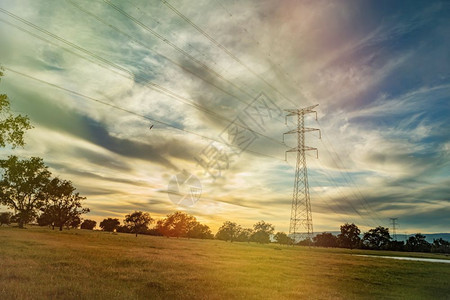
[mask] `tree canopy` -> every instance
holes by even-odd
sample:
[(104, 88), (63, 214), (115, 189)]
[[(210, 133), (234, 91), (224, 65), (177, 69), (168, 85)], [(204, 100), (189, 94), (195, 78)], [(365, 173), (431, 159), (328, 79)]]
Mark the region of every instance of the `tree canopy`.
[[(16, 148), (18, 146), (24, 146), (24, 135), (27, 130), (32, 128), (28, 116), (19, 115), (15, 115), (11, 113), (10, 108), (10, 102), (8, 96), (5, 94), (0, 94), (0, 147), (5, 147), (8, 143), (12, 148)], [(1, 83), (1, 78), (4, 74), (2, 69), (0, 66), (0, 81)]]
[(358, 247), (361, 240), (359, 236), (361, 232), (359, 228), (354, 224), (350, 224), (346, 223), (340, 227), (341, 232), (338, 236), (338, 242), (341, 247), (349, 248), (352, 249)]
[(202, 227), (199, 227), (199, 224), (195, 217), (182, 212), (178, 211), (168, 215), (165, 219), (161, 220), (157, 223), (157, 227), (161, 234), (167, 237), (193, 237), (194, 233), (193, 231), (195, 227), (197, 232), (202, 230)]
[(223, 223), (223, 224), (218, 230), (215, 236), (216, 238), (217, 239), (232, 242), (236, 240), (241, 230), (241, 226), (234, 222), (228, 221), (227, 221)]
[(75, 188), (70, 181), (54, 178), (44, 187), (43, 192), (44, 204), (41, 209), (43, 213), (41, 217), (53, 227), (57, 226), (61, 232), (64, 226), (69, 226), (74, 222), (78, 222), (80, 215), (89, 212), (89, 208), (82, 208), (82, 201), (86, 199), (75, 192)]
[(331, 233), (326, 232), (322, 232), (324, 233), (318, 234), (313, 238), (314, 245), (321, 247), (337, 247), (338, 243), (338, 240), (336, 236)]
[(125, 216), (124, 223), (129, 227), (131, 232), (135, 233), (136, 238), (138, 235), (138, 233), (143, 233), (147, 230), (149, 225), (154, 221), (150, 216), (148, 213), (140, 211), (136, 211), (132, 213)]
[(252, 240), (253, 241), (260, 243), (269, 243), (271, 234), (273, 234), (275, 229), (273, 225), (262, 220), (253, 225), (253, 229)]
[(50, 181), (51, 174), (48, 170), (41, 158), (35, 157), (28, 159), (19, 160), (17, 156), (10, 156), (8, 159), (0, 160), (0, 166), (3, 170), (3, 175), (0, 181), (0, 203), (16, 211), (20, 229), (23, 228), (25, 224), (29, 223), (37, 214), (37, 210), (45, 204), (44, 189)]
[(426, 241), (425, 236), (419, 233), (413, 236), (409, 237), (406, 243), (406, 249), (410, 251), (419, 252), (429, 252), (431, 248), (431, 244)]
[(120, 223), (119, 219), (115, 218), (106, 218), (108, 219), (104, 219), (99, 225), (104, 231), (112, 232), (117, 229), (120, 224)]
[(387, 249), (389, 245), (391, 238), (389, 233), (389, 229), (381, 226), (378, 226), (377, 228), (371, 229), (367, 232), (364, 235), (362, 241), (364, 247), (371, 249)]
[(80, 227), (81, 229), (92, 230), (94, 229), (97, 223), (96, 221), (87, 219), (83, 221)]
[(284, 244), (286, 245), (288, 244), (292, 244), (294, 240), (287, 235), (286, 233), (282, 232), (277, 232), (274, 237), (275, 241), (280, 244)]

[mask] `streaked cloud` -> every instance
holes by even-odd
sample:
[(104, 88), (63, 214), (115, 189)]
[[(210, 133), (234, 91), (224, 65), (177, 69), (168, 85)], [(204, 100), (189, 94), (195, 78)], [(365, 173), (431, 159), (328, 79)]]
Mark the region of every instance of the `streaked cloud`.
[[(311, 153), (308, 158), (314, 224), (316, 231), (335, 230), (344, 222), (355, 222), (364, 229), (378, 225), (388, 226), (388, 217), (398, 217), (402, 230), (410, 232), (448, 231), (448, 193), (450, 128), (448, 123), (450, 78), (450, 5), (446, 1), (391, 3), (364, 1), (226, 1), (169, 2), (236, 57), (230, 56), (160, 2), (136, 1), (132, 3), (117, 1), (0, 1), (0, 7), (11, 14), (1, 13), (0, 42), (0, 63), (6, 67), (86, 96), (90, 99), (36, 81), (7, 70), (0, 87), (12, 100), (14, 110), (28, 114), (36, 128), (27, 133), (27, 147), (14, 152), (22, 156), (41, 155), (55, 174), (70, 180), (87, 197), (92, 217), (121, 216), (135, 209), (145, 209), (160, 217), (179, 208), (195, 215), (215, 229), (225, 220), (232, 219), (248, 226), (261, 219), (274, 223), (279, 230), (288, 230), (295, 158), (292, 154), (284, 163), (284, 151), (296, 141), (287, 137), (285, 147), (281, 142), (282, 133), (293, 126), (292, 119), (285, 126), (283, 117), (277, 117), (261, 128), (244, 113), (245, 108), (262, 92), (282, 109), (319, 103), (318, 122), (308, 116), (307, 125), (322, 129), (323, 139), (309, 133), (306, 143), (319, 149), (319, 160)], [(214, 180), (198, 165), (196, 158), (211, 141), (203, 137), (220, 140), (220, 133), (239, 116), (259, 134), (246, 151), (232, 158), (222, 177)], [(171, 177), (184, 169), (199, 177), (202, 183), (202, 198), (193, 207), (178, 207), (167, 198), (167, 185)], [(101, 104), (94, 99), (119, 107), (124, 110)], [(12, 154), (12, 149), (2, 149), (3, 155)]]

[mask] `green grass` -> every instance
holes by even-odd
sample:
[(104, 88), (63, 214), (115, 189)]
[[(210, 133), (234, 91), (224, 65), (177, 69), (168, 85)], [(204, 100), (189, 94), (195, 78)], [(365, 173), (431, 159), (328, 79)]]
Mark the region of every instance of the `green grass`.
[(450, 299), (450, 264), (407, 261), (355, 256), (351, 254), (408, 255), (412, 256), (446, 258), (442, 255), (365, 251), (360, 250), (332, 249), (234, 243), (211, 240), (192, 240), (145, 236), (136, 238), (132, 235), (75, 230), (61, 232), (38, 228), (22, 229), (1, 227), (0, 232), (0, 299), (236, 299), (446, 299)]

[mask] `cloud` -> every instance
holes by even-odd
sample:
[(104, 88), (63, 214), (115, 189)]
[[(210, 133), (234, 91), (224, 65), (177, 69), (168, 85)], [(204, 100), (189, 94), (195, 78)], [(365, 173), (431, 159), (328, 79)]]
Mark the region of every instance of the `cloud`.
[[(284, 162), (284, 152), (296, 143), (295, 136), (286, 137), (286, 145), (281, 144), (282, 134), (296, 126), (294, 119), (284, 125), (284, 116), (276, 116), (262, 126), (246, 114), (246, 106), (262, 92), (281, 109), (300, 107), (318, 103), (319, 122), (307, 116), (305, 126), (321, 128), (323, 139), (307, 132), (306, 144), (319, 149), (319, 160), (308, 152), (307, 160), (315, 228), (320, 231), (336, 229), (340, 222), (352, 221), (367, 227), (386, 221), (394, 215), (412, 230), (418, 229), (411, 220), (418, 218), (423, 231), (443, 229), (448, 221), (438, 208), (447, 204), (448, 150), (449, 38), (448, 3), (439, 0), (430, 5), (414, 2), (407, 7), (393, 3), (372, 3), (356, 1), (264, 1), (170, 3), (230, 52), (231, 56), (160, 2), (139, 1), (131, 3), (110, 1), (138, 21), (133, 21), (103, 2), (86, 1), (49, 3), (44, 1), (4, 2), (0, 6), (47, 31), (65, 39), (66, 43), (4, 14), (5, 21), (28, 30), (32, 35), (5, 23), (0, 28), (0, 62), (13, 69), (170, 125), (165, 125), (75, 96), (8, 72), (0, 87), (11, 97), (14, 110), (27, 112), (36, 128), (27, 134), (27, 148), (15, 152), (23, 156), (40, 155), (50, 165), (54, 174), (66, 177), (87, 196), (93, 218), (121, 215), (135, 209), (147, 209), (159, 216), (181, 209), (194, 214), (216, 229), (226, 219), (235, 219), (246, 226), (264, 218), (283, 230), (288, 230), (295, 160), (295, 153)], [(197, 158), (211, 141), (200, 136), (220, 140), (222, 133), (237, 117), (260, 134), (243, 153), (233, 157), (222, 178), (213, 180), (197, 162)], [(164, 192), (171, 177), (181, 170), (187, 170), (200, 178), (203, 186), (203, 197), (194, 207), (180, 208), (172, 204)], [(3, 154), (11, 154), (11, 149), (3, 149)], [(227, 154), (233, 150), (222, 145)]]

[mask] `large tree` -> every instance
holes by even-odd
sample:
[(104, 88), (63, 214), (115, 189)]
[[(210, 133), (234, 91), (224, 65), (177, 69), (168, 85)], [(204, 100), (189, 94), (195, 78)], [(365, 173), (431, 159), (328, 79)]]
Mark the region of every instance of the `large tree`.
[(66, 180), (62, 180), (58, 178), (53, 178), (44, 188), (43, 192), (45, 204), (41, 209), (50, 222), (51, 228), (58, 227), (61, 232), (64, 226), (68, 226), (71, 222), (80, 217), (80, 215), (89, 212), (89, 208), (82, 208), (82, 201), (87, 198), (80, 196), (78, 192), (75, 192), (75, 187), (73, 187), (72, 182)]
[(136, 211), (132, 213), (125, 216), (124, 223), (130, 228), (131, 232), (135, 233), (136, 237), (138, 236), (138, 233), (142, 233), (146, 231), (147, 230), (149, 225), (154, 221), (150, 216), (148, 213), (140, 211)]
[[(10, 110), (10, 102), (8, 96), (5, 94), (0, 94), (0, 147), (4, 147), (8, 144), (13, 148), (24, 145), (24, 135), (25, 131), (32, 128), (28, 117), (20, 115), (13, 115)], [(4, 74), (2, 68), (0, 66), (0, 82), (2, 77)]]
[(96, 226), (97, 222), (93, 220), (85, 219), (87, 220), (84, 220), (80, 226), (81, 229), (93, 230)]
[(293, 243), (293, 239), (289, 237), (286, 233), (282, 232), (277, 232), (274, 237), (274, 238), (277, 243), (286, 245), (291, 244)]
[(120, 224), (120, 223), (119, 219), (115, 218), (106, 218), (108, 219), (104, 219), (99, 225), (104, 231), (113, 232)]
[(273, 225), (264, 221), (261, 221), (253, 225), (253, 229), (252, 240), (253, 241), (260, 243), (269, 243), (270, 241), (270, 235), (272, 235), (273, 234), (275, 229)]
[(350, 224), (346, 223), (340, 227), (341, 232), (338, 236), (338, 240), (339, 246), (352, 249), (358, 247), (360, 240), (361, 240), (359, 236), (361, 232), (359, 228), (354, 224)]
[(430, 252), (431, 248), (431, 244), (430, 243), (426, 241), (426, 236), (423, 235), (419, 233), (415, 235), (410, 237), (409, 237), (406, 243), (406, 248), (408, 251), (421, 252)]
[(187, 233), (187, 237), (189, 238), (206, 239), (211, 239), (214, 237), (209, 226), (202, 224), (196, 221), (195, 223), (190, 229)]
[(445, 240), (441, 238), (437, 239), (434, 239), (432, 244), (431, 245), (431, 251), (433, 252), (450, 253), (450, 242)]
[(242, 229), (241, 226), (236, 223), (229, 221), (227, 221), (223, 223), (223, 224), (218, 230), (216, 234), (216, 239), (228, 241), (232, 242), (236, 240), (240, 233)]
[(164, 219), (158, 222), (157, 227), (161, 234), (167, 237), (190, 237), (189, 234), (197, 225), (198, 223), (195, 217), (182, 212), (176, 212), (171, 214), (170, 214)]
[(366, 232), (363, 237), (362, 242), (365, 248), (366, 247), (372, 249), (387, 249), (389, 245), (391, 238), (389, 233), (389, 229), (381, 226), (377, 227)]
[(0, 166), (3, 170), (3, 175), (0, 181), (0, 203), (12, 209), (17, 212), (19, 227), (22, 228), (35, 217), (38, 210), (43, 205), (45, 200), (43, 191), (49, 182), (51, 174), (48, 170), (41, 158), (33, 157), (29, 159), (19, 160), (17, 156), (10, 156), (8, 159), (0, 160)]

